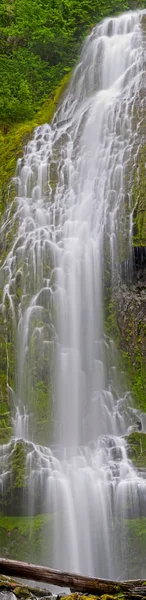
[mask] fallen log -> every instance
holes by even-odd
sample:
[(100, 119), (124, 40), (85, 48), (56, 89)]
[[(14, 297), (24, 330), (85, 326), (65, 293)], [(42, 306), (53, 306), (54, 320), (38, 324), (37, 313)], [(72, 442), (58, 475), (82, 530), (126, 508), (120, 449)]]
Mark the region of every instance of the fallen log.
[(60, 587), (69, 588), (74, 592), (88, 593), (94, 595), (98, 594), (98, 596), (105, 594), (109, 594), (116, 595), (122, 592), (126, 594), (126, 598), (137, 598), (140, 593), (140, 597), (146, 597), (146, 582), (142, 580), (114, 581), (103, 579), (89, 577), (77, 574), (64, 572), (46, 567), (28, 563), (1, 558), (0, 559), (0, 574), (32, 580), (56, 585)]

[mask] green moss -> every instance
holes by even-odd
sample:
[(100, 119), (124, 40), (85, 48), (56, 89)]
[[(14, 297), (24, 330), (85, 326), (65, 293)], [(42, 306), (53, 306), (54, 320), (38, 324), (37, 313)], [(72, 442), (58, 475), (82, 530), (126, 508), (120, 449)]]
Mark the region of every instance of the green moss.
[(21, 440), (19, 440), (16, 442), (12, 439), (8, 449), (7, 460), (7, 475), (4, 486), (3, 493), (0, 498), (0, 509), (4, 514), (17, 515), (21, 514), (22, 510), (24, 515), (27, 511), (28, 491), (28, 474), (26, 470), (26, 461), (27, 447), (26, 443)]
[(25, 471), (26, 459), (26, 449), (25, 445), (23, 441), (19, 440), (14, 447), (14, 448), (10, 456), (9, 465), (11, 473), (13, 490), (14, 492), (15, 488), (20, 489), (18, 488), (23, 488), (24, 484)]
[(12, 558), (16, 560), (23, 560), (29, 562), (38, 562), (40, 565), (42, 560), (47, 563), (50, 559), (51, 555), (52, 535), (52, 531), (53, 515), (38, 515), (34, 517), (12, 517), (0, 516), (0, 556)]
[[(7, 444), (9, 441), (11, 437), (13, 432), (13, 428), (10, 426), (6, 425), (6, 423), (5, 423), (1, 426), (0, 427), (0, 444)], [(9, 415), (8, 416), (9, 418)]]
[(146, 201), (146, 144), (141, 146), (138, 153), (136, 163), (134, 170), (133, 200), (132, 201), (134, 209), (133, 214), (133, 245), (140, 246), (146, 246), (146, 204), (145, 199)]
[(105, 327), (107, 335), (108, 335), (114, 339), (117, 345), (119, 345), (120, 341), (120, 333), (117, 321), (116, 314), (116, 304), (114, 300), (113, 300), (109, 302), (108, 308), (108, 312), (106, 322), (106, 327)]
[(130, 352), (122, 351), (120, 363), (125, 372), (126, 376), (127, 382), (131, 390), (134, 403), (135, 407), (142, 411), (142, 412), (146, 412), (146, 392), (145, 369), (145, 357), (143, 357), (135, 346), (135, 351), (132, 356), (132, 351)]
[[(134, 579), (136, 578), (140, 579), (144, 579), (145, 575), (145, 559), (146, 537), (146, 517), (139, 517), (141, 518), (128, 519), (124, 520), (123, 524), (123, 528), (120, 527), (121, 537), (121, 546), (123, 549), (123, 558), (125, 561), (125, 579), (129, 578), (129, 572), (131, 573), (130, 577)], [(124, 535), (126, 531), (126, 536)], [(128, 561), (126, 560), (128, 556)]]
[(31, 590), (27, 590), (29, 589), (22, 587), (18, 587), (18, 585), (15, 589), (14, 587), (14, 593), (17, 597), (18, 598), (28, 598), (32, 597), (32, 595), (30, 591)]
[[(66, 596), (65, 595), (65, 600), (86, 600), (88, 596), (88, 600), (95, 600), (100, 598), (100, 600), (115, 600), (118, 598), (124, 599), (124, 596), (122, 592), (118, 593), (119, 588), (120, 589), (118, 585), (117, 586), (117, 593), (113, 595), (110, 594), (110, 593), (99, 595), (101, 596), (97, 595), (89, 594), (85, 595), (81, 593), (76, 592), (74, 593), (69, 594), (71, 595)], [(64, 598), (64, 597), (60, 597), (60, 600), (63, 600)], [(109, 588), (110, 586), (110, 580), (109, 582)], [(116, 589), (116, 586), (115, 587)]]
[(146, 345), (145, 303), (145, 295), (143, 288), (139, 289), (139, 284), (135, 285), (131, 284), (127, 285), (118, 280), (112, 290), (112, 282), (108, 272), (108, 277), (106, 281), (107, 263), (105, 269), (104, 296), (104, 315), (105, 331), (109, 338), (113, 339), (117, 350), (117, 355), (115, 352), (115, 364), (119, 377), (119, 383), (123, 384), (125, 379), (124, 390), (128, 389), (131, 391), (134, 405), (142, 411), (146, 412), (146, 386), (145, 367)]
[(62, 80), (56, 89), (54, 94), (45, 101), (33, 120), (31, 121), (10, 126), (5, 125), (1, 125), (0, 130), (0, 212), (3, 213), (8, 203), (13, 200), (15, 193), (14, 186), (11, 186), (8, 194), (8, 186), (11, 182), (11, 178), (15, 175), (16, 161), (22, 155), (24, 146), (27, 142), (32, 134), (34, 128), (46, 122), (50, 122), (52, 118), (62, 93), (63, 93), (70, 79), (70, 73), (67, 73)]
[(1, 326), (1, 320), (0, 323), (0, 327), (1, 331), (0, 336), (0, 367), (1, 365), (0, 372), (0, 444), (4, 444), (8, 442), (12, 434), (12, 430), (9, 409), (9, 405), (8, 398), (9, 400), (7, 381), (7, 363), (8, 353), (6, 341), (4, 337), (5, 330), (5, 326)]
[[(15, 219), (16, 203), (13, 197), (16, 193), (14, 185), (11, 182), (11, 178), (15, 173), (16, 161), (23, 151), (23, 146), (31, 136), (34, 128), (42, 123), (51, 121), (53, 115), (60, 98), (69, 80), (70, 74), (68, 73), (63, 79), (56, 89), (55, 93), (45, 101), (35, 118), (31, 121), (11, 126), (1, 126), (0, 132), (0, 211), (2, 216), (9, 203), (11, 203), (8, 222), (7, 226), (1, 239), (1, 249), (0, 264), (2, 265), (13, 244), (16, 234), (18, 225), (16, 217)], [(0, 360), (1, 364), (0, 379), (0, 398), (1, 414), (6, 414), (3, 418), (3, 424), (0, 420), (0, 443), (6, 443), (10, 438), (12, 431), (9, 413), (10, 403), (10, 388), (15, 389), (15, 376), (17, 360), (17, 350), (15, 326), (8, 296), (6, 296), (4, 306), (0, 313)], [(50, 416), (49, 412), (51, 393), (48, 377), (42, 373), (41, 360), (37, 359), (35, 362), (35, 373), (33, 372), (31, 380), (24, 391), (29, 399), (30, 408), (34, 409), (35, 419), (35, 429), (36, 437), (41, 444), (45, 438), (48, 442), (49, 428), (48, 424)], [(16, 282), (12, 293), (16, 322), (18, 317), (18, 309), (21, 298), (22, 290), (21, 285), (22, 269), (22, 265), (18, 265), (18, 270), (16, 276)], [(3, 274), (1, 270), (1, 291), (4, 285)], [(49, 416), (46, 424), (45, 424), (47, 413)], [(45, 427), (45, 432), (43, 436), (43, 427)], [(2, 407), (5, 401), (5, 408)], [(49, 268), (47, 264), (47, 273)]]
[(33, 530), (37, 533), (42, 526), (47, 526), (48, 522), (50, 523), (52, 516), (49, 516), (46, 514), (43, 515), (37, 515), (34, 517), (25, 517), (27, 516), (20, 517), (10, 516), (12, 517), (6, 516), (0, 516), (0, 528), (4, 528), (9, 534), (13, 530), (18, 529), (22, 536), (27, 535), (33, 526)]
[(14, 384), (14, 379), (15, 361), (16, 357), (15, 352), (15, 335), (11, 310), (8, 296), (5, 297), (5, 302), (3, 307), (3, 311), (0, 312), (0, 367), (1, 365), (0, 374), (0, 416), (1, 414), (0, 423), (0, 443), (7, 443), (12, 435), (12, 431), (10, 415), (10, 398), (11, 394), (10, 389)]
[(123, 599), (124, 600), (124, 596), (125, 597), (122, 593), (116, 593), (118, 594), (114, 595), (105, 594), (101, 596), (100, 595), (100, 600), (114, 600), (118, 599), (119, 600), (121, 597), (121, 600)]
[[(69, 594), (70, 595), (65, 596), (66, 600), (86, 600), (87, 598), (87, 596), (83, 594), (77, 592)], [(89, 594), (88, 597), (89, 600), (95, 600), (99, 597), (96, 595)], [(61, 599), (59, 600), (63, 600), (64, 596), (59, 598)]]
[(16, 596), (17, 597), (22, 597), (20, 596), (26, 597), (29, 593), (29, 597), (32, 597), (37, 599), (38, 597), (42, 598), (44, 597), (48, 600), (49, 600), (50, 594), (48, 590), (42, 589), (40, 587), (36, 587), (23, 584), (21, 587), (20, 583), (18, 588), (18, 581), (10, 577), (2, 575), (0, 575), (0, 585), (1, 591), (5, 591), (3, 592), (9, 591), (13, 592)]
[(131, 459), (137, 468), (146, 468), (146, 434), (142, 432), (133, 432), (128, 436), (127, 437), (128, 451), (128, 455), (130, 459)]
[[(146, 410), (146, 388), (145, 365), (146, 339), (145, 310), (145, 300), (143, 294), (140, 295), (139, 291), (133, 293), (132, 287), (128, 290), (127, 307), (122, 312), (120, 301), (116, 306), (116, 316), (120, 332), (120, 344), (119, 342), (120, 355), (119, 359), (120, 369), (126, 372), (128, 386), (131, 390), (135, 406), (145, 412)], [(125, 298), (127, 293), (126, 287), (121, 290), (121, 295), (125, 293)]]

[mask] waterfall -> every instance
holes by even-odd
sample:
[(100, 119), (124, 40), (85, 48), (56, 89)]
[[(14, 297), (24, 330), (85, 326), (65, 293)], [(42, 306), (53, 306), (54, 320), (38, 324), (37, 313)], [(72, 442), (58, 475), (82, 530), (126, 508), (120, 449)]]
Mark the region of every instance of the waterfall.
[[(53, 543), (52, 563), (53, 567), (109, 578), (125, 577), (126, 519), (144, 515), (144, 497), (146, 490), (144, 475), (136, 471), (127, 455), (125, 435), (136, 414), (131, 407), (128, 394), (123, 395), (114, 384), (115, 363), (113, 342), (104, 334), (104, 306), (103, 277), (106, 260), (111, 262), (112, 277), (117, 277), (120, 261), (129, 256), (131, 249), (132, 221), (131, 191), (132, 179), (132, 166), (137, 149), (137, 133), (135, 125), (135, 111), (144, 71), (144, 41), (141, 24), (143, 11), (128, 13), (114, 19), (110, 18), (95, 27), (87, 39), (68, 90), (50, 125), (45, 124), (35, 130), (33, 139), (27, 145), (23, 158), (18, 161), (15, 181), (17, 188), (14, 213), (7, 211), (2, 231), (16, 227), (15, 240), (1, 268), (4, 283), (3, 300), (4, 317), (6, 299), (9, 304), (15, 335), (16, 365), (15, 389), (11, 390), (13, 398), (13, 418), (15, 438), (24, 438), (28, 444), (27, 465), (31, 507), (35, 513), (35, 498), (40, 491), (43, 509), (53, 515)], [(38, 444), (40, 429), (45, 427), (44, 440), (45, 446)]]

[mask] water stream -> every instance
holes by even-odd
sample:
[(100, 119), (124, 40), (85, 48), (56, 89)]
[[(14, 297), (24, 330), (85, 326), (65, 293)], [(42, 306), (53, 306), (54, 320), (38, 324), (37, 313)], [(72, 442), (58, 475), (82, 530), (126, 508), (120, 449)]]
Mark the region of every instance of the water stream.
[[(50, 125), (46, 124), (36, 129), (33, 139), (27, 145), (23, 158), (18, 161), (15, 181), (17, 188), (16, 209), (10, 221), (10, 209), (7, 213), (1, 232), (16, 224), (15, 240), (1, 269), (4, 281), (3, 310), (5, 317), (5, 299), (9, 302), (15, 335), (16, 365), (15, 389), (10, 391), (13, 398), (13, 419), (15, 439), (24, 438), (28, 442), (27, 465), (30, 474), (29, 480), (31, 511), (35, 511), (35, 501), (38, 489), (42, 496), (42, 507), (53, 515), (53, 540), (52, 565), (57, 568), (110, 578), (125, 576), (124, 543), (126, 536), (126, 519), (145, 515), (146, 484), (143, 473), (138, 473), (127, 457), (125, 435), (129, 426), (136, 420), (136, 413), (132, 409), (128, 393), (122, 395), (118, 386), (114, 384), (115, 372), (114, 345), (104, 334), (104, 304), (103, 277), (105, 261), (110, 259), (113, 277), (118, 274), (120, 261), (131, 252), (132, 218), (131, 195), (132, 167), (137, 150), (136, 105), (144, 75), (144, 38), (141, 24), (143, 12), (136, 12), (105, 20), (95, 28), (87, 39), (67, 93)], [(38, 432), (46, 423), (47, 417), (52, 429), (44, 432), (45, 446), (38, 444)], [(3, 463), (7, 464), (7, 448), (3, 452)], [(40, 417), (39, 407), (44, 401), (44, 413)]]

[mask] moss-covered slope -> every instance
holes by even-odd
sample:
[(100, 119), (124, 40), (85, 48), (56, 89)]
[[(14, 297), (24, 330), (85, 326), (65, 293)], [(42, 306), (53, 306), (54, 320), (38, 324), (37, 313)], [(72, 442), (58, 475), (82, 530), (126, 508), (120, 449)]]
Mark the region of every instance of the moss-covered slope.
[(52, 555), (51, 547), (52, 543), (52, 516), (44, 515), (38, 515), (35, 517), (14, 517), (0, 516), (0, 555), (5, 557), (23, 561), (40, 563), (42, 558), (44, 564), (48, 564)]

